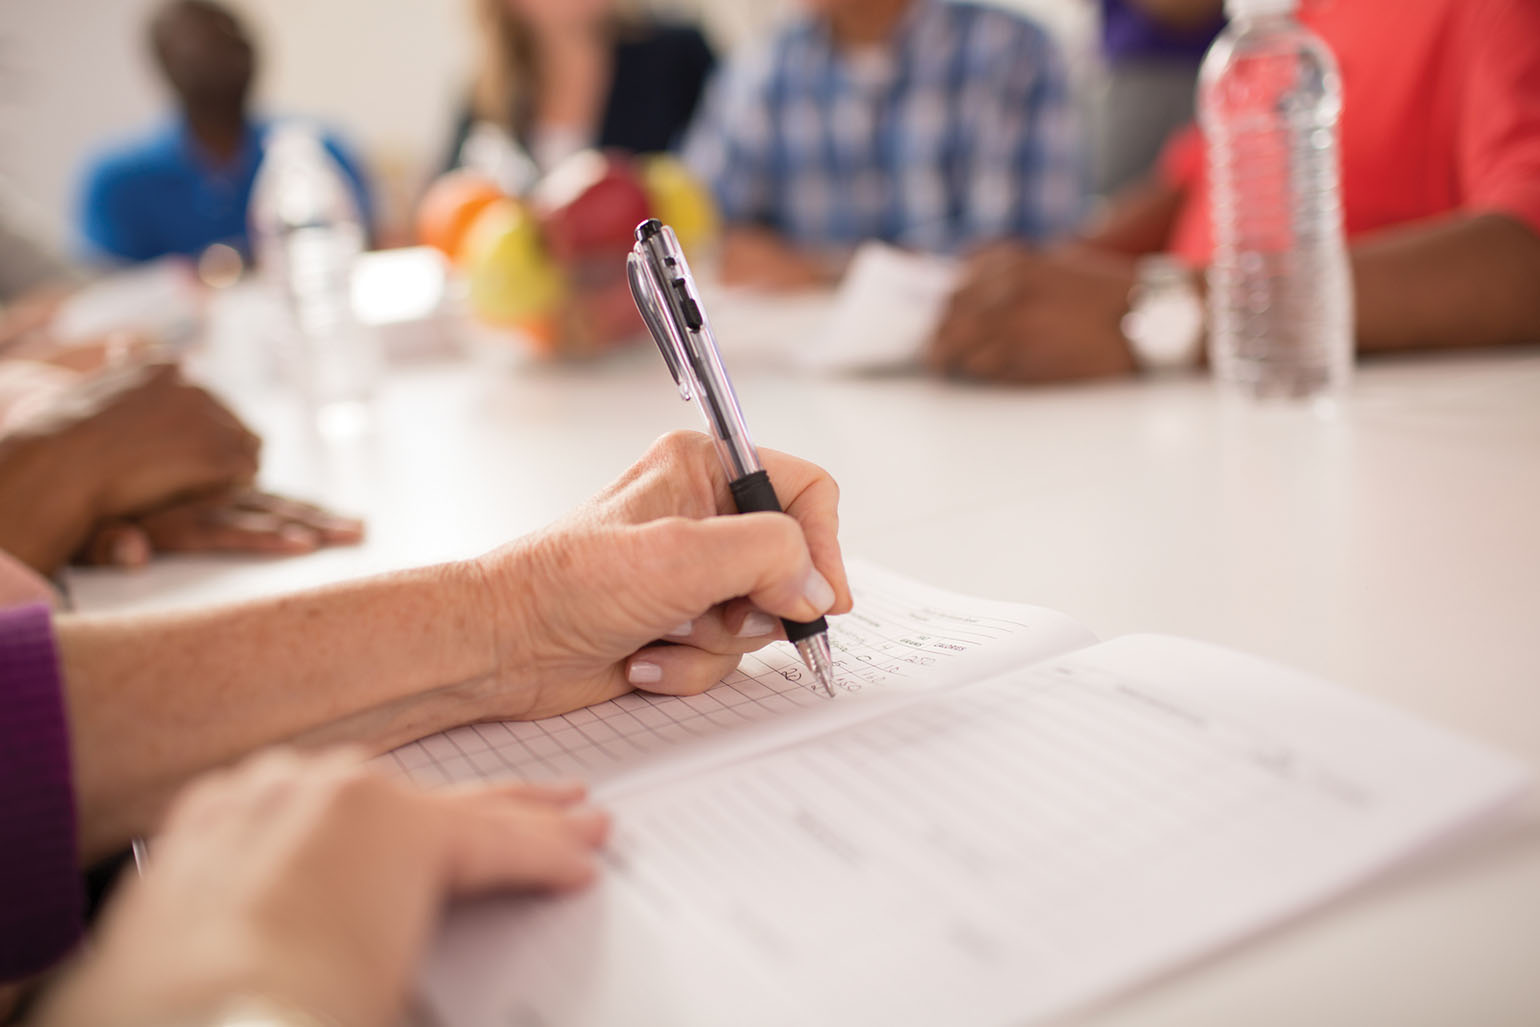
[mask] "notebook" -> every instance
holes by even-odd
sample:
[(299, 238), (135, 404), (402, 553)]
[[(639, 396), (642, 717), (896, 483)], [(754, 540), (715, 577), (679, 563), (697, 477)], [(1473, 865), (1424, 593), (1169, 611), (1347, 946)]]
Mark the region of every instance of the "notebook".
[(772, 646), (702, 697), (630, 696), (545, 722), (465, 727), (397, 750), (388, 758), (420, 782), (585, 774), (616, 821), (600, 882), (578, 895), (488, 898), (453, 910), (423, 967), (420, 999), (434, 1021), (452, 1025), (744, 1025), (771, 1024), (998, 1025), (1040, 1022), (1106, 998), (1312, 908), (1396, 863), (1498, 814), (1528, 787), (1522, 763), (1317, 679), (1207, 644), (1161, 636), (1130, 636), (1099, 643), (1085, 626), (1047, 609), (953, 595), (859, 563), (851, 564), (856, 611), (831, 623), (836, 659), (836, 698), (812, 692), (789, 646)]

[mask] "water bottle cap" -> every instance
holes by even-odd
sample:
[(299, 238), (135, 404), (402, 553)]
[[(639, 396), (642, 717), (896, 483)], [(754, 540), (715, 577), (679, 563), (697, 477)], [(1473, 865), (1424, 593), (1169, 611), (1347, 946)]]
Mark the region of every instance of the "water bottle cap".
[(1233, 19), (1266, 15), (1287, 15), (1295, 13), (1298, 7), (1298, 0), (1224, 0), (1224, 8), (1226, 16)]

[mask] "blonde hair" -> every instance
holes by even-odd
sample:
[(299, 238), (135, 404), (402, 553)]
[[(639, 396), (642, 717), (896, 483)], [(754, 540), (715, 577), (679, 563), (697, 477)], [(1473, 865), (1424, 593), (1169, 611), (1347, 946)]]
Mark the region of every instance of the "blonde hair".
[[(507, 0), (472, 0), (478, 31), (478, 61), (472, 89), (472, 109), (476, 119), (520, 131), (527, 116), (535, 47), (533, 35), (528, 25), (513, 13)], [(617, 0), (611, 22), (618, 32), (638, 22), (637, 4), (627, 0)]]

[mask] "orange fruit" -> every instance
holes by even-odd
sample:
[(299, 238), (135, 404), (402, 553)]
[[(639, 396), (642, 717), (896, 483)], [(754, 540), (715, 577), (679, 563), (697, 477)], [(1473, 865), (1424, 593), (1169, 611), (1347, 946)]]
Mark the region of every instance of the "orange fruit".
[(419, 242), (438, 249), (454, 260), (467, 231), (478, 215), (493, 202), (503, 198), (503, 194), (496, 184), (482, 174), (465, 169), (456, 169), (441, 176), (433, 182), (425, 193), (417, 209), (416, 229)]

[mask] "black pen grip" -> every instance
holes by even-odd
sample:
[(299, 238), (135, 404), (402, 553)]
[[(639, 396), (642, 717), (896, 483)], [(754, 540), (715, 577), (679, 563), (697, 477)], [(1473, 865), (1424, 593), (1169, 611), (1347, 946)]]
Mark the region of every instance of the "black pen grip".
[[(739, 513), (766, 512), (783, 512), (766, 471), (760, 470), (730, 483), (730, 489)], [(828, 631), (826, 618), (820, 617), (810, 623), (781, 619), (788, 638), (793, 642)]]

